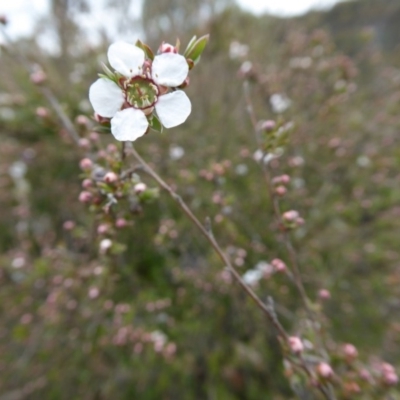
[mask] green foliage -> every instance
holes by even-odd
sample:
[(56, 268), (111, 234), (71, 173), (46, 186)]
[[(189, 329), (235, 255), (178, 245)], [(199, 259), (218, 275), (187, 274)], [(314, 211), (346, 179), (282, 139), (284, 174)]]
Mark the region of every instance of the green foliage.
[[(154, 188), (154, 182), (138, 167), (130, 179), (148, 184), (147, 192), (132, 194), (128, 183), (113, 186), (102, 182), (97, 186), (104, 196), (91, 208), (77, 202), (81, 186), (79, 159), (90, 155), (99, 170), (137, 167), (128, 152), (123, 166), (111, 135), (99, 133), (101, 140), (76, 150), (51, 109), (44, 118), (36, 108), (49, 106), (22, 69), (5, 51), (1, 54), (0, 95), (0, 307), (2, 318), (0, 333), (1, 371), (0, 392), (11, 395), (19, 390), (31, 399), (111, 398), (122, 399), (294, 399), (290, 385), (305, 381), (303, 375), (291, 375), (284, 365), (276, 334), (260, 312), (225, 273), (220, 262), (172, 200)], [(194, 108), (185, 126), (159, 134), (160, 124), (154, 116), (150, 123), (153, 130), (134, 145), (203, 221), (210, 216), (215, 235), (242, 274), (260, 262), (279, 258), (289, 263), (261, 172), (252, 155), (257, 148), (237, 71), (244, 59), (252, 61), (255, 75), (249, 76), (254, 111), (260, 120), (277, 119), (276, 129), (261, 136), (265, 152), (283, 149), (283, 154), (270, 163), (274, 177), (286, 172), (291, 178), (287, 194), (281, 200), (282, 210), (298, 209), (306, 224), (292, 232), (305, 285), (316, 312), (323, 312), (324, 329), (329, 331), (328, 345), (350, 342), (359, 348), (360, 362), (373, 361), (375, 355), (397, 365), (400, 354), (398, 338), (399, 259), (398, 242), (400, 190), (398, 131), (400, 127), (399, 98), (399, 62), (372, 33), (366, 38), (364, 25), (345, 35), (345, 46), (340, 26), (346, 21), (355, 21), (361, 10), (379, 21), (379, 7), (370, 15), (367, 2), (343, 4), (330, 11), (290, 20), (251, 16), (234, 8), (210, 14), (206, 26), (212, 38), (209, 45), (197, 23), (198, 7), (190, 2), (175, 2), (175, 7), (155, 13), (158, 2), (145, 1), (144, 28), (151, 41), (175, 40), (177, 26), (162, 30), (163, 12), (172, 22), (180, 19), (186, 39), (196, 32), (184, 54), (195, 62), (203, 51), (201, 62), (193, 71), (187, 92)], [(71, 51), (76, 41), (64, 41), (64, 53), (50, 57), (31, 45), (47, 72), (49, 83), (84, 139), (89, 137), (95, 126), (87, 100), (87, 89), (96, 76), (98, 56), (105, 56), (106, 42), (87, 52)], [(281, 323), (292, 333), (312, 340), (297, 292), (283, 274), (274, 274), (254, 288), (263, 300), (273, 295)], [(366, 389), (359, 395), (339, 391), (338, 398), (386, 399), (399, 397), (396, 387), (391, 394)], [(285, 93), (292, 105), (278, 115), (273, 112), (269, 99), (273, 93)], [(229, 46), (234, 39), (250, 47), (246, 58), (230, 59)], [(105, 218), (103, 210), (112, 194), (118, 199), (120, 189), (130, 200), (113, 204)], [(21, 178), (14, 178), (8, 173), (18, 160), (28, 168)], [(102, 240), (112, 237), (112, 250), (99, 251)], [(322, 287), (332, 292), (330, 300), (321, 300), (317, 294)], [(129, 224), (119, 229), (114, 222), (121, 217)], [(317, 28), (323, 20), (332, 35)], [(23, 51), (30, 47), (22, 41), (14, 44)], [(332, 359), (333, 368), (342, 368), (337, 356)], [(106, 225), (107, 233), (98, 233), (99, 225)], [(188, 18), (180, 18), (180, 6)], [(82, 177), (92, 179), (92, 170)], [(89, 117), (79, 123), (80, 114)]]

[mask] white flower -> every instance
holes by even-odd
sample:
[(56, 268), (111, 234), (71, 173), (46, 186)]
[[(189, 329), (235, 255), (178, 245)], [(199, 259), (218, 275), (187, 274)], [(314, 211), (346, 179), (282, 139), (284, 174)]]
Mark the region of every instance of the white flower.
[(155, 110), (160, 121), (164, 127), (171, 128), (182, 124), (191, 113), (191, 103), (185, 92), (178, 90), (168, 92), (168, 88), (175, 88), (179, 86), (186, 80), (189, 69), (185, 58), (181, 55), (173, 53), (163, 53), (156, 56), (152, 62), (147, 61), (143, 50), (131, 44), (123, 42), (117, 42), (110, 46), (108, 52), (108, 59), (110, 64), (123, 78), (119, 80), (119, 84), (104, 78), (99, 79), (91, 85), (89, 92), (89, 99), (96, 113), (105, 118), (111, 118), (111, 132), (118, 141), (133, 141), (145, 134), (149, 126), (148, 116), (150, 117)]
[(278, 114), (282, 113), (287, 110), (290, 106), (291, 105), (291, 101), (285, 94), (281, 93), (275, 93), (269, 98), (270, 102), (273, 112)]
[(250, 286), (255, 286), (261, 279), (263, 275), (263, 273), (261, 270), (255, 269), (251, 269), (247, 271), (246, 272), (242, 277), (243, 281)]

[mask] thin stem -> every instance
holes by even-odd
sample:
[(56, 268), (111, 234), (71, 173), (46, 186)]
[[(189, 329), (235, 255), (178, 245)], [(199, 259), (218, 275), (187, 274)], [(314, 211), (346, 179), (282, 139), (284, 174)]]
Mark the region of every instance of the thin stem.
[(183, 200), (142, 158), (132, 146), (130, 152), (138, 162), (142, 165), (144, 169), (159, 185), (163, 189), (176, 201), (181, 209), (190, 220), (191, 220), (201, 233), (208, 241), (223, 263), (238, 283), (264, 313), (282, 337), (287, 341), (288, 339), (288, 335), (278, 320), (273, 309), (269, 306), (263, 303), (262, 301), (252, 289), (245, 283), (240, 275), (232, 265), (227, 255), (223, 252), (211, 231), (209, 222), (206, 229)]

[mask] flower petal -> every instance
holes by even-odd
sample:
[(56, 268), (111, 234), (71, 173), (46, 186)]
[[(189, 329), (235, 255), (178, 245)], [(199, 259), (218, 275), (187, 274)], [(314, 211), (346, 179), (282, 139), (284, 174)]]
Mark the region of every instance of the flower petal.
[(167, 128), (175, 127), (183, 123), (191, 113), (191, 104), (190, 100), (184, 92), (180, 90), (160, 96), (155, 106), (156, 111), (159, 118), (162, 124)]
[(114, 116), (116, 112), (120, 110), (124, 101), (124, 96), (122, 91), (117, 84), (109, 80), (101, 78), (96, 81), (90, 86), (89, 93), (89, 99), (96, 113), (103, 117), (110, 118)]
[(121, 111), (117, 112), (111, 121), (111, 131), (115, 138), (120, 141), (134, 141), (138, 138), (144, 135), (147, 130), (149, 124), (147, 119), (144, 113), (140, 110), (132, 108), (128, 108)]
[(121, 74), (126, 77), (133, 77), (141, 74), (142, 70), (142, 66), (145, 60), (145, 55), (143, 51), (139, 48), (131, 44), (124, 42), (117, 42), (109, 46), (108, 52), (108, 59), (110, 64), (115, 70)]
[(155, 83), (165, 86), (170, 87), (176, 87), (182, 84), (185, 80), (188, 74), (189, 69), (186, 60), (182, 55), (173, 53), (163, 53), (155, 57), (152, 66), (152, 77)]

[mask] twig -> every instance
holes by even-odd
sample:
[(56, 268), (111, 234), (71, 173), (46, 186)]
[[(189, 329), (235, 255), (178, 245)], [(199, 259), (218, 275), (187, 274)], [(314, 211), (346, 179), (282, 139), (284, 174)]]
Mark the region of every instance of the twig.
[(136, 160), (142, 165), (144, 169), (178, 204), (181, 209), (185, 214), (194, 224), (208, 241), (223, 263), (230, 272), (234, 278), (244, 290), (264, 313), (285, 341), (288, 341), (288, 335), (278, 320), (274, 312), (269, 305), (264, 304), (254, 291), (245, 283), (240, 275), (232, 265), (227, 255), (223, 252), (211, 231), (210, 224), (206, 229), (183, 200), (142, 158), (133, 147), (129, 150)]

